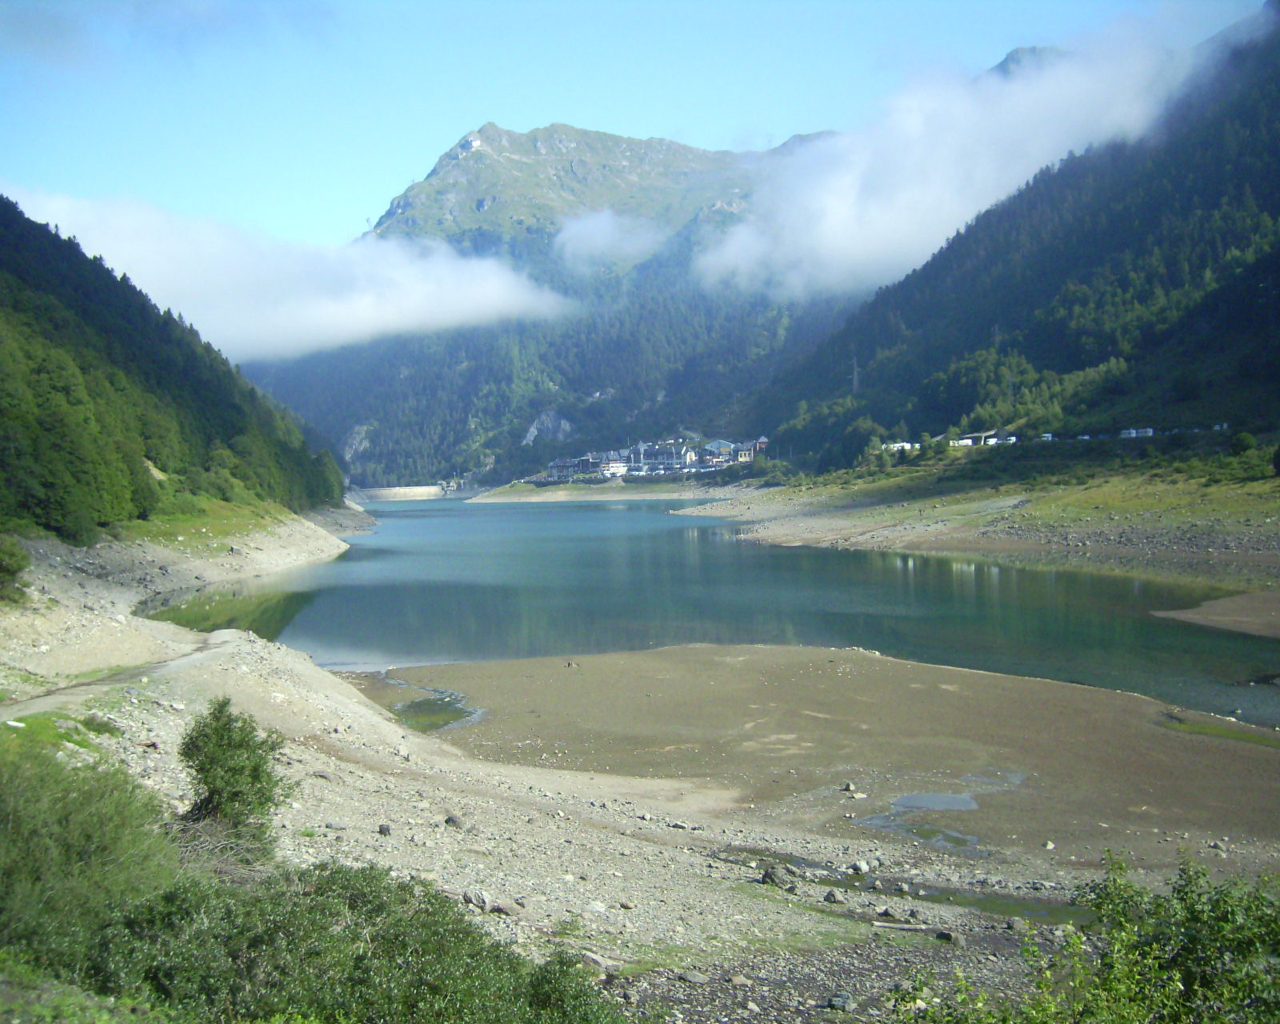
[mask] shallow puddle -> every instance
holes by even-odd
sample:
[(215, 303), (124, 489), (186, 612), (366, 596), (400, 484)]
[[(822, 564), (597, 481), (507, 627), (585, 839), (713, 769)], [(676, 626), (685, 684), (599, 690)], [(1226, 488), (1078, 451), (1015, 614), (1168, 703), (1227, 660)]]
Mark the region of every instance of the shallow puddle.
[(384, 672), (374, 673), (354, 673), (346, 676), (364, 695), (392, 713), (403, 723), (416, 731), (429, 732), (473, 723), (482, 716), (482, 710), (467, 705), (465, 695), (452, 691), (415, 685), (393, 677)]
[(951, 812), (978, 810), (977, 795), (1008, 791), (1017, 788), (1025, 779), (1025, 773), (994, 769), (980, 775), (968, 775), (961, 779), (961, 784), (969, 787), (967, 791), (958, 793), (910, 793), (894, 800), (889, 811), (856, 819), (856, 824), (889, 832), (969, 856), (986, 856), (988, 852), (980, 847), (978, 837), (940, 826), (922, 818), (922, 813), (933, 811)]

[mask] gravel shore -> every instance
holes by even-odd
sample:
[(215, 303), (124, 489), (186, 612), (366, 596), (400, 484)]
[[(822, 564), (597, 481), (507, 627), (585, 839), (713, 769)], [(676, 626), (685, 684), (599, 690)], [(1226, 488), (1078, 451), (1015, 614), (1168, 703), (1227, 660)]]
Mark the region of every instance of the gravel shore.
[[(561, 946), (580, 956), (637, 1016), (663, 1006), (674, 1020), (818, 1021), (838, 1009), (868, 1019), (920, 970), (948, 979), (960, 968), (971, 981), (1008, 991), (1025, 983), (1021, 946), (1060, 943), (1068, 920), (1056, 907), (1078, 882), (1097, 875), (1100, 836), (1110, 830), (1157, 878), (1180, 846), (1231, 871), (1275, 869), (1280, 852), (1274, 817), (1280, 750), (1162, 730), (1154, 702), (1068, 686), (905, 664), (864, 652), (699, 648), (575, 659), (532, 727), (513, 702), (523, 674), (551, 671), (553, 665), (497, 664), (470, 676), (495, 711), (475, 728), (425, 735), (408, 730), (354, 686), (287, 648), (233, 630), (204, 635), (132, 615), (140, 600), (164, 592), (335, 556), (344, 546), (330, 533), (361, 529), (363, 521), (352, 512), (322, 524), (293, 519), (214, 552), (109, 542), (84, 551), (45, 541), (33, 545), (26, 606), (0, 611), (0, 718), (97, 710), (122, 730), (104, 743), (178, 810), (191, 798), (175, 754), (182, 731), (210, 699), (223, 695), (285, 735), (287, 770), (300, 787), (277, 821), (282, 857), (300, 864), (335, 858), (429, 878), (464, 902), (486, 927), (534, 956)], [(644, 720), (618, 693), (605, 700), (583, 692), (614, 678), (643, 694), (659, 671), (696, 697), (696, 682), (715, 683), (714, 664), (722, 665), (726, 704), (715, 703), (703, 729), (732, 731), (759, 717), (781, 716), (756, 728), (768, 743), (724, 757), (737, 768), (717, 770), (715, 736), (637, 741), (609, 724)], [(803, 756), (808, 726), (831, 728), (829, 707), (797, 706), (754, 712), (760, 689), (726, 693), (731, 679), (857, 670), (866, 741), (820, 769)], [(982, 810), (941, 816), (939, 824), (984, 832), (980, 856), (855, 823), (907, 793), (963, 790), (965, 773), (992, 767), (1028, 771), (1028, 781), (977, 800)], [(1000, 736), (1023, 736), (1035, 719), (1064, 726), (1077, 715), (1081, 737), (1001, 746)], [(1072, 773), (1091, 754), (1130, 750), (1130, 764), (1099, 759), (1085, 788)], [(1180, 772), (1183, 782), (1145, 801), (1139, 758), (1150, 762), (1151, 785)], [(1234, 800), (1229, 832), (1215, 816), (1221, 799)], [(771, 794), (760, 767), (785, 781)], [(995, 708), (1007, 725), (985, 734)], [(1257, 784), (1226, 786), (1231, 771)], [(892, 699), (906, 672), (909, 698)], [(1097, 785), (1109, 822), (1087, 791)]]

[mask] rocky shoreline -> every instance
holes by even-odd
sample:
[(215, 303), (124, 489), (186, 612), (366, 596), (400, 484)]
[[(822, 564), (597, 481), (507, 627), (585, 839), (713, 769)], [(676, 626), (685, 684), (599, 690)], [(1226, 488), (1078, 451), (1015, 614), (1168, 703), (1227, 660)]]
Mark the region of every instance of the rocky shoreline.
[[(871, 1018), (919, 971), (945, 979), (961, 969), (970, 980), (1005, 992), (1027, 983), (1020, 947), (1029, 940), (1049, 947), (1062, 941), (1067, 925), (1044, 900), (1061, 901), (1098, 867), (1006, 851), (981, 859), (958, 856), (913, 839), (867, 829), (833, 832), (747, 805), (733, 788), (706, 778), (636, 775), (502, 762), (465, 752), (445, 734), (413, 734), (354, 687), (294, 651), (235, 630), (203, 635), (132, 614), (146, 596), (335, 556), (344, 546), (330, 533), (364, 529), (368, 522), (352, 512), (319, 524), (292, 519), (234, 543), (178, 548), (112, 541), (84, 551), (45, 541), (33, 545), (26, 606), (0, 611), (0, 719), (44, 712), (71, 717), (93, 709), (121, 730), (102, 742), (177, 810), (191, 798), (176, 756), (179, 736), (208, 700), (224, 695), (286, 736), (285, 758), (299, 791), (277, 820), (282, 858), (300, 864), (329, 859), (386, 865), (395, 872), (429, 878), (464, 903), (485, 926), (532, 955), (566, 947), (597, 971), (607, 989), (639, 1016), (662, 1006), (677, 1021), (826, 1019), (833, 1009)], [(1272, 840), (1238, 836), (1212, 850), (1207, 832), (1186, 841), (1244, 871), (1274, 866), (1280, 847)]]

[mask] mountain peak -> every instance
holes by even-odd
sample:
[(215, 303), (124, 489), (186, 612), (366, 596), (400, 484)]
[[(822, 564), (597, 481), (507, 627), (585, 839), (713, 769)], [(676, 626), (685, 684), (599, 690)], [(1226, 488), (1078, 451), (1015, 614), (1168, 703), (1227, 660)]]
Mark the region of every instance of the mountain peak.
[(1012, 49), (1000, 63), (993, 67), (988, 73), (1007, 78), (1012, 78), (1025, 73), (1043, 70), (1056, 64), (1066, 57), (1066, 51), (1054, 47), (1025, 46)]
[(572, 217), (605, 209), (653, 221), (672, 231), (689, 221), (700, 208), (750, 187), (737, 153), (706, 151), (664, 139), (635, 139), (556, 123), (521, 133), (490, 123), (468, 133), (439, 159), (427, 177), (396, 198), (373, 230), (378, 235), (449, 237), (476, 230), (507, 236), (556, 232)]

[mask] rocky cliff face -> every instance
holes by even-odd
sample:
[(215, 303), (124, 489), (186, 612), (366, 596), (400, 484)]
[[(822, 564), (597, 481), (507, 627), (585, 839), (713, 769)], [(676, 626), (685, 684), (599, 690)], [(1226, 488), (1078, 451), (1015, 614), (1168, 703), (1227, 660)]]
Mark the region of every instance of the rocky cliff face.
[(525, 446), (530, 445), (538, 438), (560, 442), (570, 439), (573, 435), (573, 425), (553, 409), (548, 409), (541, 412), (528, 429), (522, 442)]

